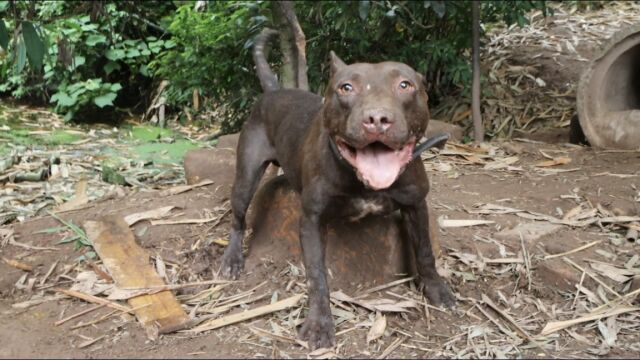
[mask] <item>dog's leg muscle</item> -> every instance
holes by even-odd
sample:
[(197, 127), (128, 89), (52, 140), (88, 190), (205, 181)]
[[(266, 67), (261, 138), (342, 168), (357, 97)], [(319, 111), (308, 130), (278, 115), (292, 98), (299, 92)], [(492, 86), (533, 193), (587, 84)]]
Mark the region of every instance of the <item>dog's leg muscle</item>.
[(418, 274), (419, 274), (424, 285), (424, 293), (431, 302), (437, 305), (453, 306), (455, 303), (455, 299), (448, 286), (436, 271), (434, 254), (433, 254), (429, 232), (428, 211), (426, 201), (423, 200), (412, 206), (404, 206), (401, 210), (403, 222), (404, 226), (413, 246)]
[[(242, 241), (244, 236), (246, 212), (267, 166), (274, 156), (274, 151), (268, 142), (263, 125), (250, 123), (245, 128), (240, 137), (238, 148), (244, 151), (238, 151), (235, 180), (232, 191), (231, 203), (233, 218), (229, 244), (223, 256), (221, 273), (224, 277), (236, 279), (244, 267), (244, 258), (242, 254)], [(249, 142), (252, 146), (246, 146)]]
[(321, 216), (326, 206), (328, 201), (326, 196), (313, 196), (318, 193), (315, 188), (307, 191), (303, 191), (302, 197), (303, 211), (300, 221), (300, 238), (308, 286), (309, 307), (310, 311), (300, 331), (300, 337), (308, 342), (313, 349), (333, 346), (335, 342), (335, 331), (330, 308), (329, 292), (325, 262), (325, 240), (321, 231)]

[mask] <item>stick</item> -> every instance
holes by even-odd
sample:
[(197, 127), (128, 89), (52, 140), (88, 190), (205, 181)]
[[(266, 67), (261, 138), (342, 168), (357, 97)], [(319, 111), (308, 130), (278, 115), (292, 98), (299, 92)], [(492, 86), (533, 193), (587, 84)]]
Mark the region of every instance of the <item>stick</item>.
[(389, 345), (377, 359), (384, 359), (389, 355), (406, 340), (406, 337), (401, 337), (397, 339), (393, 342), (393, 343)]
[(597, 240), (590, 243), (571, 250), (561, 253), (546, 256), (542, 259), (547, 260), (572, 254), (589, 248), (601, 242), (601, 240)]
[(397, 280), (371, 288), (365, 291), (359, 295), (355, 297), (354, 298), (354, 299), (358, 299), (372, 293), (391, 287), (410, 281), (414, 279), (414, 277), (410, 277), (406, 278)]
[[(96, 324), (118, 314), (123, 313), (123, 311), (115, 310), (95, 320), (91, 321), (87, 323), (80, 323), (75, 325), (70, 328), (70, 330), (74, 330), (80, 328)], [(143, 308), (150, 306), (152, 304), (145, 304), (140, 306), (132, 308), (131, 311), (136, 311)]]
[(613, 304), (629, 298), (635, 295), (640, 294), (640, 288), (639, 288), (622, 296), (621, 298), (610, 301), (592, 310), (591, 313), (595, 313), (608, 306), (614, 305)]
[(66, 322), (86, 314), (104, 307), (107, 305), (105, 304), (100, 304), (95, 306), (94, 306), (77, 313), (58, 321), (54, 323), (55, 327), (63, 324)]
[(512, 317), (505, 312), (500, 309), (489, 297), (482, 293), (482, 301), (504, 318), (512, 325), (515, 327), (516, 331), (528, 341), (544, 352), (545, 354), (549, 355), (545, 349), (536, 341), (529, 335), (527, 331), (520, 327)]
[(41, 288), (42, 285), (43, 286), (46, 281), (52, 273), (56, 267), (59, 262), (59, 260), (56, 260), (51, 266), (47, 273), (45, 275), (41, 280), (39, 284)]
[(579, 270), (584, 272), (590, 277), (601, 285), (608, 291), (619, 299), (623, 297), (622, 296), (608, 286), (594, 275), (587, 271), (583, 268), (568, 258), (564, 257), (563, 256), (563, 260), (571, 265), (575, 267)]
[(249, 326), (249, 329), (257, 335), (267, 337), (274, 340), (277, 340), (294, 344), (298, 344), (306, 349), (309, 349), (307, 342), (291, 337), (274, 334), (266, 330), (257, 327)]
[(557, 321), (549, 322), (542, 330), (539, 336), (545, 336), (574, 325), (590, 321), (597, 320), (611, 316), (617, 315), (629, 312), (640, 311), (640, 307), (623, 307), (619, 308), (613, 309), (607, 312), (596, 314), (586, 315), (575, 319), (563, 321)]
[(229, 315), (222, 318), (216, 319), (192, 329), (185, 331), (196, 333), (211, 330), (257, 317), (267, 314), (286, 309), (294, 306), (303, 298), (304, 294), (298, 294), (286, 299), (267, 305), (263, 306), (239, 313)]
[(519, 340), (519, 338), (512, 332), (507, 329), (501, 324), (492, 316), (487, 312), (477, 303), (473, 305), (494, 324), (505, 334), (511, 337), (511, 338), (515, 340)]
[(103, 335), (99, 337), (91, 340), (89, 340), (79, 345), (78, 348), (81, 349), (89, 346), (106, 337), (106, 335)]
[(89, 302), (99, 304), (103, 304), (114, 309), (129, 313), (132, 312), (131, 308), (124, 306), (108, 300), (91, 295), (72, 290), (63, 289), (59, 288), (55, 288), (54, 291), (62, 293), (71, 297), (75, 297), (83, 300)]
[(527, 273), (527, 279), (528, 283), (527, 290), (531, 292), (531, 285), (532, 281), (531, 277), (530, 262), (529, 255), (524, 243), (524, 239), (522, 233), (523, 232), (519, 232), (524, 261), (526, 273)]

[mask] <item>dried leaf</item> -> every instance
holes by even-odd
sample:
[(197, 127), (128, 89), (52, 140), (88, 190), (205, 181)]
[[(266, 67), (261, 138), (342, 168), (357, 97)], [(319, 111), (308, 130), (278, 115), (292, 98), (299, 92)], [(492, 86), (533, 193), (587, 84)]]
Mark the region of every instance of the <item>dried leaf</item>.
[(136, 213), (125, 216), (124, 221), (130, 226), (131, 226), (138, 222), (143, 220), (156, 219), (161, 218), (167, 216), (170, 212), (176, 206), (167, 206), (143, 212)]
[(482, 225), (494, 224), (496, 221), (486, 220), (462, 219), (447, 219), (439, 218), (438, 221), (439, 225), (443, 228), (466, 227)]
[(374, 321), (369, 331), (368, 331), (366, 339), (368, 343), (379, 338), (383, 336), (387, 325), (386, 317), (379, 312), (376, 312), (376, 316)]
[(560, 157), (556, 158), (552, 159), (554, 160), (543, 161), (535, 164), (534, 166), (539, 167), (550, 167), (559, 165), (563, 165), (567, 164), (571, 162), (571, 158), (567, 157)]

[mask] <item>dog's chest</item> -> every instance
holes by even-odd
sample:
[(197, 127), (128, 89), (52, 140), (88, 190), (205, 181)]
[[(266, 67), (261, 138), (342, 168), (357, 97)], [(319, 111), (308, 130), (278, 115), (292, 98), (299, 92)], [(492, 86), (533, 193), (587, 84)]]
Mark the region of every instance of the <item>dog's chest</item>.
[(378, 215), (390, 213), (395, 210), (394, 203), (388, 198), (380, 196), (365, 196), (361, 197), (355, 197), (350, 199), (347, 205), (346, 211), (348, 212), (347, 218), (351, 221), (357, 221), (369, 215)]

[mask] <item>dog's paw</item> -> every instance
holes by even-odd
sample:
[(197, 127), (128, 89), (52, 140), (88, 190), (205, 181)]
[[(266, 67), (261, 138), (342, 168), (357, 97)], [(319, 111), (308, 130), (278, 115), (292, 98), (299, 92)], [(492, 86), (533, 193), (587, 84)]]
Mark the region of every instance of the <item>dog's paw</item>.
[(221, 274), (224, 278), (230, 279), (234, 280), (238, 278), (244, 268), (244, 258), (241, 252), (233, 251), (229, 251), (232, 249), (227, 249), (224, 254), (222, 259)]
[(440, 278), (429, 280), (424, 280), (424, 293), (431, 303), (437, 306), (443, 306), (449, 308), (454, 307), (456, 303), (456, 299), (446, 282)]
[(299, 332), (299, 337), (303, 340), (307, 341), (311, 350), (322, 348), (332, 348), (335, 344), (335, 330), (331, 315), (329, 314), (326, 316), (308, 316)]

